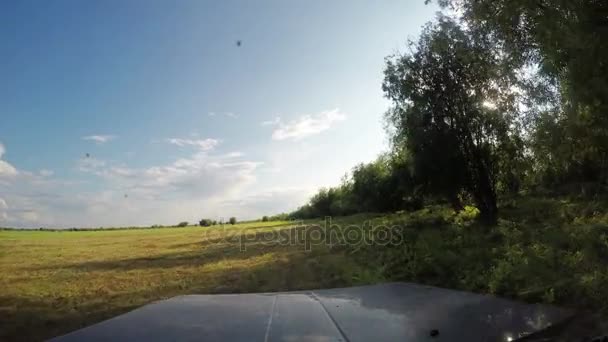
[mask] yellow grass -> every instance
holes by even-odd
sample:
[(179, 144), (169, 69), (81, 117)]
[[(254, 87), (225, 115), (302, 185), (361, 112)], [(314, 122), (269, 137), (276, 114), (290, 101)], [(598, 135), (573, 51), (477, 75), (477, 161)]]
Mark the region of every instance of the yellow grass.
[[(253, 236), (244, 252), (239, 248), (238, 239), (239, 234), (259, 234), (266, 231), (290, 229), (288, 222), (241, 223), (224, 229), (217, 227), (196, 227), (99, 231), (76, 231), (56, 232), (34, 231), (0, 231), (0, 318), (0, 340), (38, 340), (53, 337), (114, 316), (153, 301), (184, 294), (277, 291), (350, 285), (353, 281), (352, 271), (358, 267), (341, 253), (332, 252), (324, 245), (307, 252), (300, 246), (269, 245), (258, 236)], [(231, 241), (224, 239), (227, 233), (238, 238)]]

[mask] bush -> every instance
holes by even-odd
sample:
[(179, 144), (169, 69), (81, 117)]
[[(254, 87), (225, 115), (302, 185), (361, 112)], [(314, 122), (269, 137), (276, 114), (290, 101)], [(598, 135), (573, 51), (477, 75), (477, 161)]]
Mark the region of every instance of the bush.
[(267, 216), (263, 216), (262, 218), (262, 222), (268, 222), (269, 221), (269, 217)]
[(282, 214), (279, 214), (269, 217), (269, 221), (285, 221), (290, 219), (289, 214), (285, 213), (280, 213)]
[(188, 226), (188, 222), (186, 221), (182, 221), (184, 222), (180, 222), (177, 226), (178, 227), (184, 227)]
[(237, 221), (235, 217), (231, 217), (229, 220), (229, 223), (233, 225), (236, 224)]
[(213, 221), (209, 219), (202, 219), (199, 221), (199, 225), (203, 227), (207, 227), (213, 225)]

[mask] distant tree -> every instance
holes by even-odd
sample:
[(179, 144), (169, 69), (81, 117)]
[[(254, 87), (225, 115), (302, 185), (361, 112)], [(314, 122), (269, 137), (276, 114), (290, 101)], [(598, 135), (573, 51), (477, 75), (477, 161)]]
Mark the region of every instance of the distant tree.
[(212, 221), (213, 220), (207, 219), (202, 219), (199, 221), (199, 225), (205, 227), (211, 226), (213, 224)]
[(284, 221), (289, 219), (289, 214), (285, 213), (281, 213), (281, 214), (274, 215), (270, 217), (269, 216), (269, 221)]
[(186, 221), (182, 221), (184, 222), (180, 222), (177, 226), (178, 227), (184, 227), (188, 226), (188, 222)]
[(237, 220), (236, 221), (236, 217), (230, 217), (229, 222), (232, 226), (233, 225), (236, 224)]
[(218, 223), (218, 221), (217, 220), (213, 220), (212, 223), (212, 225), (217, 225)]
[(334, 193), (333, 189), (322, 188), (310, 199), (310, 205), (312, 209), (314, 217), (320, 217), (324, 216), (331, 215), (331, 205), (333, 201)]
[(404, 208), (406, 200), (412, 195), (414, 188), (409, 159), (404, 155), (393, 153), (392, 155), (382, 154), (374, 161), (370, 163), (357, 165), (352, 172), (352, 178), (351, 189), (354, 201), (358, 206), (357, 211), (374, 212), (384, 212), (398, 210)]
[(354, 167), (351, 174), (345, 175), (342, 180), (342, 184), (336, 187), (328, 188), (321, 188), (309, 201), (306, 205), (302, 206), (295, 211), (280, 219), (303, 219), (327, 216), (337, 216), (348, 215), (360, 212), (385, 212), (405, 209), (412, 210), (419, 209), (423, 203), (413, 178), (411, 162), (406, 154), (394, 152), (393, 153), (380, 155), (376, 160), (370, 163), (362, 163)]
[(269, 217), (267, 216), (263, 216), (262, 218), (262, 222), (268, 222), (269, 221)]

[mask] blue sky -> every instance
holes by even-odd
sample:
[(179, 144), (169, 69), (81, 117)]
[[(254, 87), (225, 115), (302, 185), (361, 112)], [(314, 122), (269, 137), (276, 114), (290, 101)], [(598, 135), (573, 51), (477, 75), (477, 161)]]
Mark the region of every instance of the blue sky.
[(357, 163), (370, 161), (387, 147), (381, 116), (389, 105), (380, 91), (385, 56), (406, 49), (407, 40), (416, 38), (422, 25), (433, 18), (437, 8), (420, 0), (378, 1), (197, 1), (111, 0), (97, 1), (59, 0), (55, 1), (0, 1), (0, 164), (0, 226), (31, 227), (109, 226), (171, 224), (181, 221), (234, 216), (245, 219), (296, 209), (319, 187), (338, 184), (341, 177)]

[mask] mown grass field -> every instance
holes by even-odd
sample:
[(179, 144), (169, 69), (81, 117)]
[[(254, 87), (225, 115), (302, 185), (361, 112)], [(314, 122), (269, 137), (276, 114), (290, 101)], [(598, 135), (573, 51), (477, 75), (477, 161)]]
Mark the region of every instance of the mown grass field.
[[(504, 296), (532, 302), (545, 302), (605, 314), (608, 308), (608, 212), (606, 202), (548, 198), (518, 198), (504, 202), (498, 226), (488, 228), (474, 223), (475, 211), (470, 208), (458, 214), (443, 206), (431, 206), (416, 212), (385, 215), (358, 215), (334, 219), (335, 229), (342, 232), (349, 225), (357, 225), (362, 233), (377, 239), (379, 231), (388, 232), (401, 243), (387, 244), (377, 240), (360, 240), (345, 244), (313, 244), (308, 251), (303, 244), (274, 244), (269, 232), (294, 232), (293, 224), (288, 222), (248, 223), (225, 227), (197, 227), (96, 231), (0, 231), (0, 340), (39, 340), (62, 334), (125, 312), (150, 302), (182, 294), (277, 291), (347, 286), (393, 280), (410, 281)], [(246, 242), (241, 250), (239, 240)], [(304, 232), (312, 232), (310, 225)]]
[[(330, 254), (328, 249), (320, 246), (309, 252), (295, 246), (270, 246), (265, 243), (248, 242), (246, 251), (241, 251), (237, 243), (223, 241), (224, 231), (220, 228), (186, 227), (179, 228), (145, 229), (105, 231), (77, 231), (55, 232), (33, 231), (0, 231), (0, 286), (3, 290), (0, 296), (0, 340), (38, 340), (62, 334), (130, 310), (149, 302), (182, 294), (203, 293), (223, 293), (285, 290), (326, 287), (349, 284), (352, 280), (351, 272), (357, 266), (342, 254)], [(253, 234), (270, 230), (289, 229), (289, 222), (269, 222), (228, 226), (227, 229), (236, 234)]]

